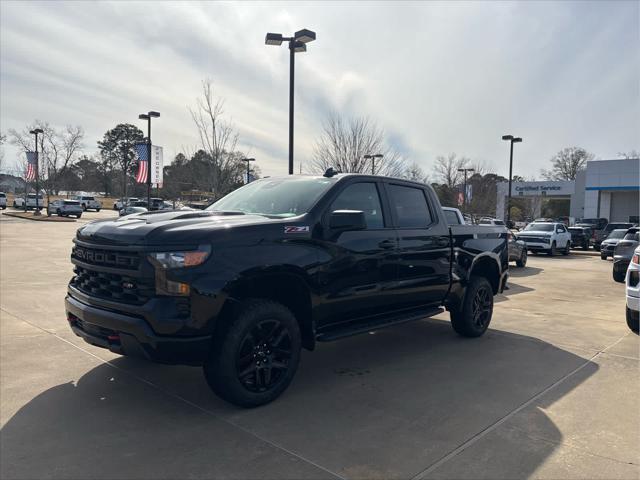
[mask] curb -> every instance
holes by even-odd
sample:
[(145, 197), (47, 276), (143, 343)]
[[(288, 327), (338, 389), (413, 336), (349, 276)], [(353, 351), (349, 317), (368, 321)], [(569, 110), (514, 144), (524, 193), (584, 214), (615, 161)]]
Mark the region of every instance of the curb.
[(7, 212), (3, 212), (3, 216), (4, 215), (11, 217), (17, 218), (34, 221), (51, 222), (76, 222), (76, 219), (71, 219), (71, 218), (55, 216), (50, 217), (45, 214), (39, 216), (35, 216), (31, 213)]

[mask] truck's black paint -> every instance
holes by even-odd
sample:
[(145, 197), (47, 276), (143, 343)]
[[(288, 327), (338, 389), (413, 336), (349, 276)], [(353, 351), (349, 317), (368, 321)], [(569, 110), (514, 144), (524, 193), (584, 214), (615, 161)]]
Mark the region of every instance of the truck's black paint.
[[(435, 194), (429, 186), (407, 181), (367, 175), (338, 175), (330, 179), (331, 185), (306, 214), (285, 219), (254, 215), (206, 211), (166, 211), (136, 215), (88, 224), (78, 231), (71, 260), (81, 274), (70, 281), (66, 303), (69, 321), (75, 332), (89, 342), (124, 354), (141, 355), (160, 362), (198, 364), (206, 359), (208, 348), (225, 322), (233, 322), (234, 314), (247, 298), (267, 298), (285, 305), (295, 316), (300, 326), (304, 347), (313, 349), (316, 341), (342, 337), (335, 332), (357, 332), (370, 326), (379, 327), (399, 320), (435, 314), (443, 308), (459, 309), (471, 274), (487, 277), (495, 294), (504, 288), (508, 268), (507, 233), (505, 227), (448, 226)], [(338, 230), (331, 228), (329, 206), (342, 190), (355, 182), (375, 183), (382, 202), (385, 226), (374, 230)], [(211, 254), (204, 264), (196, 267), (167, 270), (167, 278), (191, 285), (190, 297), (159, 296), (153, 289), (155, 270), (147, 258), (148, 252), (194, 249), (201, 245), (211, 246)], [(424, 228), (396, 229), (397, 220), (391, 207), (388, 190), (393, 183), (423, 189), (434, 222)], [(117, 292), (121, 280), (135, 286), (143, 301), (125, 301), (92, 294), (92, 287), (103, 281), (105, 287)], [(284, 233), (289, 226), (301, 227), (294, 233)], [(133, 262), (136, 268), (121, 268), (126, 262)], [(119, 341), (110, 342), (110, 332), (119, 337)]]

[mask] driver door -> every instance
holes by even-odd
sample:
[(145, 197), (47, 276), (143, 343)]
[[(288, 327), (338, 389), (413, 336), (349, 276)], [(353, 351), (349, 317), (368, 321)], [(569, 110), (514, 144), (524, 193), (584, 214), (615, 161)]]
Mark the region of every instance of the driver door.
[[(318, 322), (320, 326), (383, 313), (394, 308), (392, 289), (397, 279), (398, 266), (397, 261), (397, 236), (383, 202), (382, 190), (379, 183), (374, 181), (361, 181), (348, 184), (338, 193), (324, 215), (323, 227), (325, 232), (323, 244), (328, 260), (323, 266), (319, 274), (319, 283), (322, 289), (323, 298), (318, 309)], [(337, 232), (330, 229), (328, 220), (332, 212), (338, 210), (356, 210), (365, 212), (366, 228), (362, 230)]]

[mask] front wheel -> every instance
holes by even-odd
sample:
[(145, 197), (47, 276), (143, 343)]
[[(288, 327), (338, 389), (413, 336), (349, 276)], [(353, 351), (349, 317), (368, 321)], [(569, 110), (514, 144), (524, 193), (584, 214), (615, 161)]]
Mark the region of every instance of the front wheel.
[(96, 212), (100, 212), (100, 208), (96, 208)]
[(557, 252), (556, 243), (555, 241), (554, 241), (551, 246), (550, 250), (547, 252), (549, 256), (555, 256)]
[(456, 309), (451, 310), (450, 315), (453, 329), (461, 336), (470, 337), (478, 337), (484, 334), (488, 327), (492, 318), (493, 304), (493, 290), (491, 285), (486, 278), (477, 276), (472, 276), (468, 284), (464, 298), (461, 305)]
[(268, 300), (255, 299), (246, 301), (238, 316), (220, 335), (214, 344), (210, 355), (204, 366), (204, 374), (208, 384), (215, 393), (228, 402), (243, 407), (254, 407), (266, 404), (274, 400), (288, 387), (294, 376), (300, 359), (301, 343), (301, 336), (299, 327), (295, 317), (284, 305)]
[(606, 260), (608, 256), (607, 255), (607, 254), (601, 252), (600, 255), (601, 260)]
[(517, 261), (516, 259), (516, 264), (517, 266), (522, 268), (526, 266), (527, 260), (527, 250), (525, 249), (522, 250), (521, 256)]
[(571, 242), (569, 241), (567, 241), (565, 248), (562, 253), (565, 257), (566, 256), (570, 254), (571, 245)]
[(628, 308), (628, 305), (626, 308), (626, 321), (629, 329), (638, 334), (640, 329), (640, 316), (639, 312), (635, 311), (635, 312)]

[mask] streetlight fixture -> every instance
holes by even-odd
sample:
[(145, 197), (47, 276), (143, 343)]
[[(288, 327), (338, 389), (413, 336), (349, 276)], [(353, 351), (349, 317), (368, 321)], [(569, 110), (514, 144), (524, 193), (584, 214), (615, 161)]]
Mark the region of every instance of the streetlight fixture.
[[(42, 134), (43, 130), (41, 128), (37, 128), (29, 132), (35, 136), (35, 146), (36, 168), (36, 176), (35, 174), (36, 181), (36, 193), (35, 197), (36, 201), (36, 204), (34, 212), (34, 216), (40, 216), (39, 205), (39, 165), (38, 142), (38, 134)], [(25, 209), (26, 211), (27, 198), (25, 198)]]
[(463, 195), (463, 212), (466, 213), (467, 197), (467, 173), (470, 172), (474, 172), (476, 171), (472, 168), (460, 168), (456, 171), (460, 172), (464, 172), (464, 176)]
[(503, 141), (510, 141), (510, 149), (509, 172), (508, 194), (507, 209), (507, 227), (510, 228), (511, 203), (512, 193), (512, 176), (513, 154), (513, 144), (522, 142), (522, 138), (511, 135), (503, 135), (502, 138)]
[(242, 158), (241, 161), (245, 161), (247, 164), (247, 168), (246, 172), (247, 178), (247, 184), (250, 183), (249, 174), (250, 176), (250, 162), (255, 161), (255, 158)]
[(374, 154), (370, 155), (364, 155), (363, 159), (370, 159), (372, 163), (372, 175), (375, 175), (375, 159), (378, 158), (382, 159), (384, 155), (382, 154)]
[(295, 33), (293, 37), (285, 37), (279, 33), (267, 33), (265, 40), (266, 45), (280, 46), (284, 41), (288, 42), (290, 53), (290, 77), (289, 100), (289, 173), (291, 176), (294, 172), (293, 160), (294, 156), (294, 82), (295, 60), (295, 53), (306, 52), (306, 44), (316, 39), (316, 33), (307, 29), (303, 29)]
[(149, 111), (148, 113), (139, 115), (139, 119), (147, 120), (148, 125), (148, 129), (147, 158), (148, 163), (147, 174), (147, 207), (150, 212), (151, 210), (151, 154), (152, 147), (151, 138), (151, 118), (156, 118), (160, 117), (160, 113), (156, 111)]

